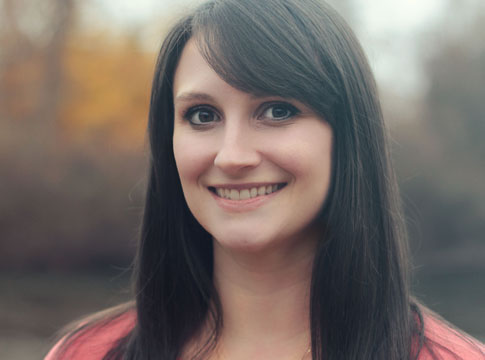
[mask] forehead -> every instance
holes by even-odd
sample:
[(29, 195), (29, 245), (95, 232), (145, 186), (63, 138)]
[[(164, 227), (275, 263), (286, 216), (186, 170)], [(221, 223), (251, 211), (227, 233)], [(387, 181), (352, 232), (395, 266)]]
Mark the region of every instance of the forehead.
[(196, 41), (192, 39), (188, 41), (183, 50), (174, 74), (173, 93), (174, 102), (177, 103), (183, 101), (200, 100), (227, 99), (232, 96), (241, 96), (254, 97), (254, 96), (243, 92), (233, 87), (226, 82), (215, 72), (202, 55), (199, 50)]
[(186, 92), (199, 84), (203, 84), (208, 82), (214, 77), (219, 77), (203, 57), (198, 49), (196, 42), (191, 38), (186, 44), (183, 50), (175, 71), (173, 88), (174, 96), (175, 98), (178, 94)]

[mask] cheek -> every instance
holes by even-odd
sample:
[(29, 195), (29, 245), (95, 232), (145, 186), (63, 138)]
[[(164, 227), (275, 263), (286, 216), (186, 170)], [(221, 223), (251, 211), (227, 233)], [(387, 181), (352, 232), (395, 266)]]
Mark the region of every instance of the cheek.
[(175, 131), (173, 138), (173, 150), (177, 168), (184, 191), (186, 191), (186, 187), (192, 183), (197, 181), (200, 176), (209, 165), (210, 163), (210, 151), (207, 147), (206, 142), (202, 141), (196, 137), (182, 132), (182, 133)]
[(326, 189), (330, 180), (331, 174), (332, 144), (332, 133), (328, 125), (322, 123), (318, 123), (307, 127), (302, 127), (285, 136), (281, 136), (277, 138), (274, 151), (272, 151), (274, 162), (284, 169), (293, 176), (295, 181), (300, 184), (304, 183), (314, 189), (323, 187)]

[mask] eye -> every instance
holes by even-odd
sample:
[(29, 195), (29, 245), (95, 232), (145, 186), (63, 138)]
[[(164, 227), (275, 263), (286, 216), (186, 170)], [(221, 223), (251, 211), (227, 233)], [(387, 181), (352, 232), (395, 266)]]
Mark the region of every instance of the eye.
[(193, 125), (197, 126), (201, 126), (208, 125), (214, 122), (219, 121), (219, 117), (214, 110), (209, 107), (205, 106), (199, 106), (188, 109), (183, 117)]
[(261, 116), (261, 118), (267, 119), (275, 121), (280, 121), (288, 119), (298, 114), (299, 110), (294, 106), (290, 104), (286, 103), (269, 103), (265, 108)]

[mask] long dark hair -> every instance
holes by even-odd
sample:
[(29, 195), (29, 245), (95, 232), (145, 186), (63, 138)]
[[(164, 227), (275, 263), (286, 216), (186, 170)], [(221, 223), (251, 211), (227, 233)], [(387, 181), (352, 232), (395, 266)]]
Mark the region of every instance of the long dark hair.
[(134, 329), (106, 355), (105, 359), (155, 359), (174, 360), (181, 355), (183, 347), (204, 328), (212, 331), (198, 355), (208, 354), (216, 344), (223, 325), (222, 310), (212, 279), (213, 261), (211, 236), (195, 220), (185, 202), (175, 163), (172, 145), (174, 111), (172, 87), (174, 73), (185, 44), (192, 37), (210, 66), (229, 84), (243, 91), (258, 95), (274, 95), (299, 100), (323, 117), (332, 127), (334, 138), (331, 187), (325, 205), (316, 219), (322, 230), (313, 266), (310, 307), (312, 359), (409, 359), (417, 356), (422, 338), (420, 315), (408, 293), (406, 239), (395, 181), (388, 152), (387, 137), (374, 79), (362, 49), (348, 25), (332, 8), (317, 0), (213, 0), (205, 3), (177, 23), (167, 36), (160, 51), (153, 82), (149, 120), (151, 160), (144, 218), (135, 269), (137, 323)]

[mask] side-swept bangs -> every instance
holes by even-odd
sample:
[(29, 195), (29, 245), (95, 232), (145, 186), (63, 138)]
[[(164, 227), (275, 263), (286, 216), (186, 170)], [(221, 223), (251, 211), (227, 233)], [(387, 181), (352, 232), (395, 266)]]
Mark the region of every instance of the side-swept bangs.
[(307, 6), (295, 7), (295, 3), (290, 7), (283, 1), (252, 1), (248, 7), (247, 0), (234, 0), (230, 1), (208, 3), (204, 10), (197, 13), (192, 22), (192, 32), (201, 52), (210, 65), (226, 82), (243, 91), (257, 95), (273, 95), (296, 99), (308, 105), (329, 121), (333, 117), (331, 112), (341, 95), (341, 85), (337, 79), (342, 70), (338, 68), (341, 57), (338, 40), (321, 21), (331, 21), (326, 11), (322, 11), (321, 3), (313, 8)]

